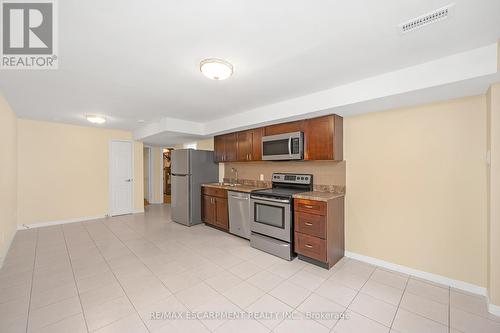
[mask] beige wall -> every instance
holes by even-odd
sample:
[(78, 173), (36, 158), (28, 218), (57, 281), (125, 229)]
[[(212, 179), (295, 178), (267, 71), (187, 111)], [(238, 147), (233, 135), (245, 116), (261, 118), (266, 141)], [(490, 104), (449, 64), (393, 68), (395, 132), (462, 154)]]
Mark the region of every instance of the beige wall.
[(346, 210), (346, 248), (350, 251), (485, 287), (487, 266), (486, 179), (486, 96), (478, 96), (418, 107), (368, 114), (344, 119), (344, 156), (346, 160), (347, 183)]
[[(197, 150), (214, 150), (214, 139), (212, 138), (208, 138), (210, 139), (200, 140), (193, 143), (196, 143)], [(176, 149), (180, 149), (187, 148), (187, 144), (188, 145), (194, 142), (186, 142), (188, 143), (177, 144), (172, 146), (172, 148)]]
[[(122, 139), (129, 140), (133, 137), (130, 132), (124, 131), (18, 119), (18, 224), (29, 224), (106, 215), (109, 211), (109, 193), (108, 189), (109, 157), (108, 152), (110, 139)], [(134, 210), (143, 211), (143, 147), (141, 142), (134, 142)]]
[(259, 180), (262, 173), (264, 180), (270, 181), (273, 172), (296, 173), (309, 173), (314, 175), (314, 184), (329, 185), (345, 185), (345, 162), (320, 161), (282, 162), (272, 162), (251, 162), (229, 163), (220, 164), (220, 169), (223, 165), (223, 173), (225, 178), (234, 178), (236, 174), (230, 170), (236, 167), (239, 179), (248, 179)]
[(495, 305), (500, 306), (500, 84), (496, 84), (491, 87), (487, 95), (488, 109), (488, 149), (490, 150), (491, 160), (488, 170), (488, 233), (489, 237), (487, 242), (488, 248), (488, 290), (490, 301)]
[(209, 139), (197, 141), (197, 149), (200, 150), (214, 150), (214, 139), (212, 138)]
[(4, 98), (0, 94), (0, 189), (0, 267), (1, 267), (9, 246), (15, 234), (17, 226), (17, 132), (16, 117)]

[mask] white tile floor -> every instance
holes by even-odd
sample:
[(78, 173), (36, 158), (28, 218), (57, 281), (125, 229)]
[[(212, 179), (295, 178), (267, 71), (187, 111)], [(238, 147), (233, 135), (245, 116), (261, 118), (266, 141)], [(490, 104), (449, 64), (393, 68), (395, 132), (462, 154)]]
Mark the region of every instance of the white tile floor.
[[(500, 319), (488, 314), (484, 298), (345, 258), (329, 271), (298, 260), (287, 262), (250, 247), (247, 241), (202, 225), (189, 228), (170, 222), (169, 205), (148, 206), (146, 213), (18, 232), (0, 274), (0, 332), (121, 332), (271, 332), (389, 332), (412, 333), (454, 332), (500, 332)], [(202, 318), (187, 320), (151, 320), (151, 312), (196, 311), (202, 313), (214, 311), (261, 314), (265, 312), (293, 312), (293, 318), (261, 318), (234, 320)], [(338, 320), (332, 313), (344, 313), (345, 318)], [(314, 319), (307, 318), (306, 314), (314, 314)]]

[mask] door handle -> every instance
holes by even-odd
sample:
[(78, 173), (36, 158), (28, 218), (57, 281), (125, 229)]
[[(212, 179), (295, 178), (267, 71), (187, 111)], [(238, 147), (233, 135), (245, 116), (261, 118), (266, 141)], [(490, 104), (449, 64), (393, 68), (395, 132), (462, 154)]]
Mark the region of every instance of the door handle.
[(309, 244), (305, 244), (306, 247), (309, 248), (313, 248), (313, 246)]
[(233, 196), (232, 194), (231, 198), (242, 200), (249, 200), (249, 198), (247, 197), (243, 197)]
[(251, 198), (262, 201), (276, 202), (279, 203), (290, 203), (290, 201), (285, 199), (284, 200), (268, 198), (268, 197), (255, 196), (251, 196)]
[(292, 138), (290, 135), (288, 142), (288, 148), (289, 154), (291, 157), (292, 153), (292, 147), (291, 149), (292, 142)]
[(310, 226), (312, 226), (312, 223), (305, 222), (305, 225)]

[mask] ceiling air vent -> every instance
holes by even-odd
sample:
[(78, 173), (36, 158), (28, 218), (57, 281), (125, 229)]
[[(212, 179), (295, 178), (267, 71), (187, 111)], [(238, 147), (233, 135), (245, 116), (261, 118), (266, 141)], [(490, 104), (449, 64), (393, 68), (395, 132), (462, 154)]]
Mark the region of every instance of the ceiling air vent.
[(429, 13), (420, 16), (409, 20), (399, 25), (402, 33), (407, 33), (420, 28), (427, 25), (446, 19), (450, 13), (452, 8), (455, 4), (451, 4), (446, 6)]

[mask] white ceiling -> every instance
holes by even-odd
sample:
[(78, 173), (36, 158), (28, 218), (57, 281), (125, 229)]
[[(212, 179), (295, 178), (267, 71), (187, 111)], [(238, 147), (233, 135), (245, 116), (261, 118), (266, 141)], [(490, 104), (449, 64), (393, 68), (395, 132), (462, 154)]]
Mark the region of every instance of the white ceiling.
[[(494, 43), (500, 38), (500, 0), (453, 0), (455, 5), (449, 19), (404, 35), (396, 29), (399, 23), (449, 4), (452, 0), (358, 0), (342, 1), (320, 0), (229, 1), (117, 0), (59, 0), (59, 69), (52, 71), (1, 71), (0, 88), (16, 113), (21, 117), (81, 124), (87, 124), (84, 118), (85, 113), (102, 113), (108, 117), (107, 127), (134, 129), (169, 118), (201, 123), (207, 123), (260, 107), (459, 53)], [(235, 66), (235, 75), (228, 80), (219, 82), (206, 79), (198, 70), (198, 61), (208, 57), (219, 57), (229, 61)], [(182, 134), (167, 133), (162, 141), (181, 139)], [(139, 119), (147, 120), (146, 124), (138, 123)]]

